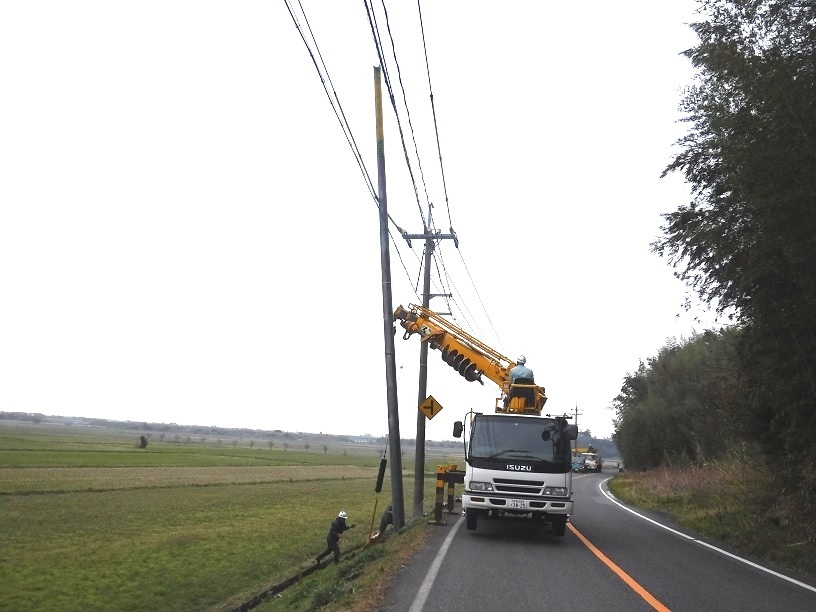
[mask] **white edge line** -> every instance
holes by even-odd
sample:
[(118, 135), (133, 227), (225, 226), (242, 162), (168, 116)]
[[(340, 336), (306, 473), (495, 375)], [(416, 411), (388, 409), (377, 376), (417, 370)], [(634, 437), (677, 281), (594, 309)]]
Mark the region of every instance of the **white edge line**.
[(598, 486), (601, 493), (610, 501), (622, 509), (633, 514), (638, 517), (672, 533), (708, 548), (742, 563), (813, 592), (816, 592), (816, 587), (807, 584), (738, 556), (691, 536), (684, 534), (661, 523), (643, 515), (621, 504), (611, 493), (604, 490), (603, 485), (612, 479), (611, 477), (600, 482)]
[(462, 521), (462, 514), (451, 529), (444, 542), (437, 554), (426, 575), (408, 612), (420, 612), (423, 608), (434, 582), (440, 566), (446, 555), (455, 534)]

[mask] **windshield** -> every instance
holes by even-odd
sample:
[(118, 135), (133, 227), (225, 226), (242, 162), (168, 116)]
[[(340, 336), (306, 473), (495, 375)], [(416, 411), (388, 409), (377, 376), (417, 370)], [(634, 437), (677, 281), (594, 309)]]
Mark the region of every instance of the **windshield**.
[(571, 457), (569, 440), (554, 419), (503, 415), (482, 415), (474, 420), (470, 448), (471, 457), (477, 459), (521, 459), (531, 461), (543, 461), (570, 464)]

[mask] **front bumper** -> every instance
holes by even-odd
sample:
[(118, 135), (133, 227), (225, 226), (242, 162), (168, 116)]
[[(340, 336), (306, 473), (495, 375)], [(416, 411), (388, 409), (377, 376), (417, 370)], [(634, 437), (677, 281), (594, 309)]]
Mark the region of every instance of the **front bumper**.
[(471, 508), (486, 511), (500, 511), (507, 513), (522, 515), (532, 513), (552, 515), (561, 515), (572, 516), (574, 503), (571, 498), (547, 497), (538, 497), (534, 498), (502, 495), (491, 492), (465, 492), (462, 496), (462, 507), (466, 509)]

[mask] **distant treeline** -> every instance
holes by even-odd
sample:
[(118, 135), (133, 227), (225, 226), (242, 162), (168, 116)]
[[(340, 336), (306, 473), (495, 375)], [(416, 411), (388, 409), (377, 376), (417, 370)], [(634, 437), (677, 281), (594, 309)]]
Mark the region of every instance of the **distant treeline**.
[[(0, 420), (11, 420), (38, 424), (47, 423), (93, 427), (99, 427), (122, 431), (135, 431), (146, 434), (150, 438), (155, 438), (154, 434), (161, 435), (161, 440), (171, 440), (166, 434), (177, 436), (183, 435), (200, 437), (204, 436), (224, 438), (257, 438), (261, 440), (273, 439), (294, 440), (307, 440), (339, 444), (343, 443), (368, 444), (375, 446), (384, 446), (387, 440), (386, 436), (357, 436), (304, 432), (291, 432), (280, 430), (266, 430), (242, 428), (228, 428), (212, 426), (182, 425), (171, 423), (155, 423), (132, 421), (123, 421), (84, 417), (69, 417), (36, 413), (14, 412), (0, 412)], [(447, 441), (426, 440), (426, 446), (436, 448), (462, 448), (462, 442), (457, 440)], [(415, 439), (401, 439), (402, 444), (409, 446), (415, 445)]]

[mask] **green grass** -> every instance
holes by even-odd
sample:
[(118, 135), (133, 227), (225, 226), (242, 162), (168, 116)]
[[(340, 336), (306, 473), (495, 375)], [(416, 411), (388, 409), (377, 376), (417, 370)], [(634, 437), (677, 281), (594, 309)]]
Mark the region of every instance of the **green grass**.
[[(346, 509), (358, 527), (348, 532), (341, 547), (348, 550), (366, 543), (372, 518), (377, 522), (390, 497), (389, 471), (380, 496), (373, 492), (379, 458), (376, 454), (297, 452), (278, 449), (155, 443), (141, 451), (134, 448), (132, 435), (111, 440), (110, 436), (62, 436), (60, 432), (9, 432), (0, 427), (0, 610), (172, 609), (176, 610), (231, 609), (313, 562), (314, 555), (325, 547), (325, 532), (338, 509)], [(422, 539), (423, 528), (412, 527), (379, 545), (362, 549), (347, 562), (325, 569), (305, 581), (313, 586), (293, 587), (265, 606), (298, 600), (299, 609), (313, 609), (317, 601), (351, 610), (361, 598), (370, 600), (394, 559)], [(413, 491), (413, 466), (404, 462), (404, 498), (410, 503)], [(426, 511), (432, 511), (434, 478), (426, 477)], [(455, 458), (434, 458), (425, 471), (432, 474), (437, 463), (456, 462)], [(374, 578), (370, 587), (361, 591), (353, 586)], [(334, 592), (326, 586), (338, 582), (347, 586)], [(352, 572), (349, 581), (335, 572)]]
[(319, 609), (328, 612), (368, 611), (382, 608), (385, 590), (394, 574), (424, 541), (429, 528), (423, 519), (408, 524), (401, 532), (379, 544), (364, 548), (352, 554), (339, 565), (330, 564), (279, 594), (264, 601), (256, 609), (262, 612), (284, 611), (289, 612), (309, 612)]
[(744, 457), (737, 457), (700, 466), (664, 468), (638, 473), (627, 473), (610, 480), (610, 489), (621, 500), (641, 508), (669, 513), (675, 517), (679, 524), (705, 536), (724, 543), (752, 557), (788, 568), (804, 575), (816, 578), (816, 542), (808, 541), (794, 520), (786, 520), (782, 498), (774, 494), (773, 476), (767, 468)]

